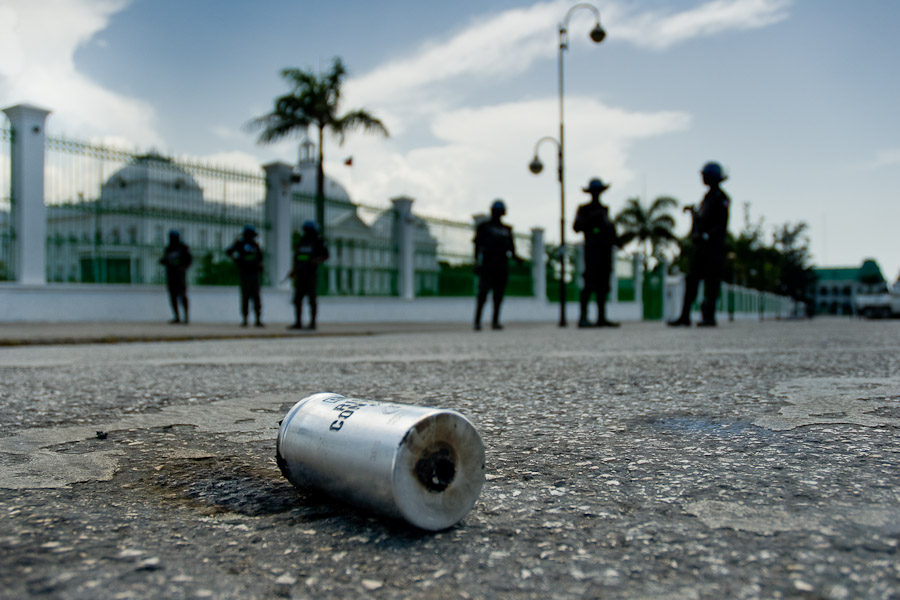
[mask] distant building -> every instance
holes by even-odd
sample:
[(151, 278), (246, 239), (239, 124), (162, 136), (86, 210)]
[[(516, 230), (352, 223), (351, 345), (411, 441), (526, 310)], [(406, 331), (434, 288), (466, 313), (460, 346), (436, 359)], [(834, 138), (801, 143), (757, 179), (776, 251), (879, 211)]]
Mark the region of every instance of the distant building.
[(867, 258), (859, 267), (846, 267), (814, 268), (816, 278), (815, 298), (816, 314), (827, 315), (854, 315), (857, 295), (862, 294), (877, 293), (886, 290), (887, 284), (876, 261)]
[[(397, 266), (395, 262), (397, 241), (394, 236), (396, 214), (392, 211), (379, 211), (364, 209), (353, 203), (346, 189), (336, 181), (326, 175), (324, 186), (326, 231), (331, 257), (327, 263), (330, 293), (344, 295), (395, 295), (397, 291)], [(437, 256), (437, 241), (430, 233), (423, 218), (414, 217), (414, 244), (415, 292), (417, 296), (437, 294), (439, 271)], [(310, 141), (301, 144), (299, 161), (296, 170), (301, 176), (300, 182), (293, 185), (294, 209), (293, 229), (297, 231), (304, 220), (315, 218), (316, 169), (315, 147)], [(364, 219), (359, 215), (364, 210), (368, 218)]]
[[(48, 207), (47, 278), (53, 282), (164, 283), (164, 271), (158, 263), (170, 229), (178, 229), (194, 254), (194, 265), (188, 274), (195, 283), (211, 268), (227, 261), (222, 251), (234, 240), (245, 224), (253, 224), (264, 234), (264, 187), (250, 192), (251, 201), (238, 204), (233, 201), (207, 199), (201, 186), (189, 171), (161, 155), (142, 155), (112, 175), (102, 186), (99, 200), (85, 199)], [(360, 209), (337, 181), (325, 176), (326, 233), (332, 256), (326, 265), (328, 293), (346, 295), (393, 295), (397, 290), (393, 212), (369, 210), (369, 222), (360, 217)], [(302, 178), (292, 189), (291, 229), (298, 232), (306, 219), (314, 219), (316, 166), (311, 144), (304, 144), (297, 170)], [(438, 286), (437, 243), (420, 219), (415, 236), (416, 276), (417, 294), (437, 293)], [(269, 283), (280, 281), (287, 273), (266, 273)], [(0, 214), (0, 227), (8, 215)]]

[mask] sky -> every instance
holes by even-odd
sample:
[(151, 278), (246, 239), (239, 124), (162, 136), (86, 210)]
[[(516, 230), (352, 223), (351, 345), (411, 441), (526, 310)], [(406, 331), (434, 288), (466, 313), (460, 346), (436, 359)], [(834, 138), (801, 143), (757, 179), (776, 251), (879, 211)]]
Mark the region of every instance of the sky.
[[(575, 2), (567, 0), (456, 0), (451, 2), (336, 0), (0, 0), (0, 108), (27, 102), (51, 110), (48, 132), (147, 151), (151, 149), (252, 170), (272, 161), (297, 162), (299, 139), (259, 146), (247, 122), (271, 110), (274, 98), (288, 91), (279, 73), (285, 66), (324, 72), (339, 55), (348, 69), (342, 110), (364, 108), (383, 120), (391, 134), (388, 139), (359, 132), (325, 142), (325, 172), (345, 186), (355, 201), (381, 207), (398, 194), (413, 197), (418, 214), (467, 220), (501, 197), (508, 206), (507, 219), (519, 232), (542, 226), (549, 241), (559, 240), (560, 197), (554, 144), (541, 144), (542, 175), (527, 170), (539, 138), (559, 136), (558, 27)], [(683, 204), (699, 203), (704, 193), (698, 170), (710, 159), (722, 163), (730, 176), (723, 187), (732, 199), (730, 230), (736, 234), (745, 226), (747, 207), (753, 223), (761, 219), (769, 235), (777, 224), (805, 222), (816, 266), (855, 266), (873, 257), (891, 282), (900, 275), (900, 117), (899, 45), (894, 40), (900, 21), (900, 2), (873, 0), (595, 0), (607, 38), (599, 45), (589, 41), (593, 12), (576, 8), (568, 22), (569, 48), (563, 56), (567, 241), (576, 239), (570, 225), (577, 205), (588, 199), (581, 189), (593, 176), (612, 184), (603, 199), (617, 213), (629, 198), (671, 196)], [(687, 233), (690, 219), (678, 212), (678, 234)]]

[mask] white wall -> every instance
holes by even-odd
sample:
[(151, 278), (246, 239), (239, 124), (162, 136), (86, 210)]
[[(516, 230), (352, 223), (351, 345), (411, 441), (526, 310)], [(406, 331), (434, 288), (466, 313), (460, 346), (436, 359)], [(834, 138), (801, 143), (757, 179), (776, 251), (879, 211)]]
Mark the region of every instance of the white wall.
[[(160, 322), (172, 317), (165, 287), (145, 285), (59, 284), (33, 285), (3, 283), (0, 287), (0, 322)], [(318, 322), (453, 322), (468, 323), (474, 319), (475, 298), (421, 298), (410, 301), (397, 298), (361, 297), (320, 297)], [(238, 287), (205, 287), (193, 286), (188, 289), (192, 322), (227, 323), (241, 321)], [(531, 298), (513, 298), (504, 299), (501, 318), (502, 322), (557, 322), (560, 306)], [(263, 322), (288, 323), (293, 321), (292, 291), (264, 287), (262, 292)], [(607, 316), (614, 321), (641, 321), (642, 309), (638, 303), (609, 303)], [(568, 302), (567, 315), (574, 322), (578, 315), (578, 303)], [(489, 323), (492, 307), (489, 299), (485, 312), (485, 321)], [(304, 304), (304, 320), (308, 320), (308, 309)]]

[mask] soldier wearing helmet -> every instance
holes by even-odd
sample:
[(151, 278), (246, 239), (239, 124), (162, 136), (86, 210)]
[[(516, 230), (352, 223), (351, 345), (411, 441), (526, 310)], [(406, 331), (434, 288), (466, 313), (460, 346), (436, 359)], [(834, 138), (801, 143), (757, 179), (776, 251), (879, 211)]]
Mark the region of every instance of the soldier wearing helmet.
[(478, 287), (474, 328), (480, 330), (483, 310), (489, 291), (492, 295), (493, 307), (492, 328), (496, 330), (502, 329), (500, 322), (500, 312), (508, 277), (508, 261), (510, 257), (521, 264), (522, 260), (516, 253), (512, 228), (501, 221), (502, 216), (506, 214), (505, 202), (498, 199), (491, 206), (491, 218), (479, 224), (473, 241), (475, 248), (475, 272), (478, 277)]
[(700, 280), (704, 282), (704, 300), (701, 306), (701, 320), (697, 326), (716, 326), (716, 305), (720, 291), (722, 274), (724, 268), (726, 253), (726, 239), (730, 199), (719, 185), (728, 178), (721, 165), (716, 162), (707, 162), (701, 170), (703, 183), (709, 188), (699, 207), (687, 206), (684, 210), (691, 212), (693, 220), (691, 234), (693, 253), (690, 269), (685, 281), (685, 289), (681, 317), (668, 323), (671, 326), (691, 326), (690, 312), (697, 295)]
[[(174, 229), (169, 232), (169, 242), (158, 262), (165, 267), (167, 287), (174, 318), (169, 322), (175, 324), (183, 322), (186, 326), (189, 322), (186, 272), (192, 262), (192, 257), (189, 247), (183, 242), (179, 231)], [(179, 301), (183, 307), (183, 321), (179, 316)]]
[(302, 302), (304, 297), (308, 298), (310, 313), (310, 322), (309, 329), (316, 330), (318, 273), (318, 267), (329, 258), (329, 251), (319, 232), (317, 224), (311, 220), (306, 220), (302, 226), (302, 235), (294, 246), (293, 257), (293, 267), (288, 276), (293, 278), (294, 288), (295, 323), (288, 329), (302, 329)]
[(225, 252), (235, 263), (238, 269), (240, 286), (242, 326), (246, 327), (248, 323), (249, 305), (252, 301), (254, 307), (256, 327), (262, 327), (260, 289), (263, 270), (263, 253), (256, 240), (257, 234), (255, 227), (246, 224), (241, 235)]
[(591, 295), (595, 293), (598, 309), (598, 317), (594, 327), (618, 327), (620, 324), (608, 320), (606, 314), (606, 299), (609, 292), (612, 269), (612, 255), (614, 247), (620, 245), (620, 240), (617, 235), (614, 223), (610, 220), (608, 207), (600, 202), (600, 196), (609, 186), (598, 178), (593, 178), (583, 190), (591, 195), (591, 201), (578, 207), (573, 226), (574, 230), (584, 234), (584, 260), (585, 266), (583, 275), (584, 283), (580, 296), (580, 310), (579, 327), (588, 327), (592, 326), (588, 319), (588, 306)]

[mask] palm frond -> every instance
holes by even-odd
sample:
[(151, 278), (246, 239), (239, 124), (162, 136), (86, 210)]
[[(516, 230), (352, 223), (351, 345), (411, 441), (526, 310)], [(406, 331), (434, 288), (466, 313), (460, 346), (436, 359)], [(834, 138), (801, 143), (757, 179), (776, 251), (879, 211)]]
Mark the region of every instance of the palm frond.
[(307, 133), (309, 126), (314, 125), (321, 131), (330, 129), (343, 144), (345, 131), (359, 128), (371, 133), (379, 133), (387, 137), (389, 132), (381, 121), (365, 110), (357, 109), (340, 116), (338, 112), (341, 95), (342, 82), (347, 72), (339, 56), (333, 60), (330, 70), (320, 76), (310, 69), (286, 68), (281, 71), (281, 76), (290, 87), (291, 91), (275, 99), (272, 112), (249, 121), (244, 127), (249, 130), (260, 130), (258, 143), (271, 143), (295, 135)]
[(367, 111), (359, 109), (355, 109), (346, 113), (338, 119), (331, 123), (332, 131), (337, 134), (341, 143), (343, 142), (344, 133), (351, 130), (360, 129), (368, 133), (377, 133), (389, 138), (389, 132), (382, 122)]
[(647, 211), (649, 215), (659, 212), (663, 212), (669, 209), (673, 209), (678, 207), (678, 201), (672, 197), (665, 196), (656, 198)]
[(674, 217), (668, 214), (664, 214), (653, 218), (650, 222), (651, 228), (664, 228), (670, 230), (674, 228), (676, 223)]

